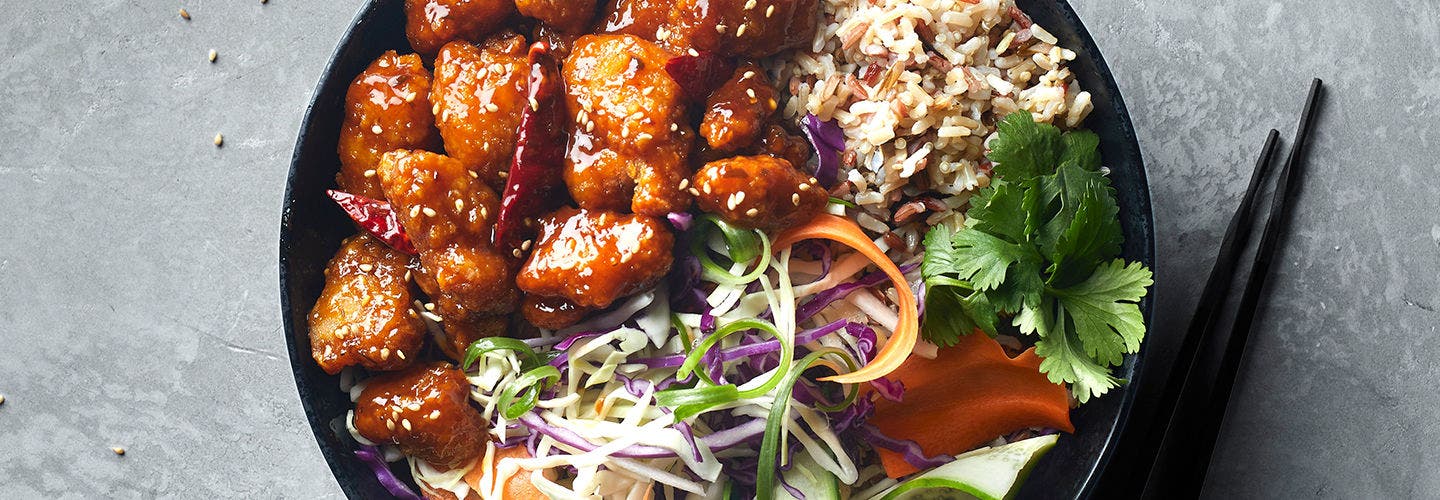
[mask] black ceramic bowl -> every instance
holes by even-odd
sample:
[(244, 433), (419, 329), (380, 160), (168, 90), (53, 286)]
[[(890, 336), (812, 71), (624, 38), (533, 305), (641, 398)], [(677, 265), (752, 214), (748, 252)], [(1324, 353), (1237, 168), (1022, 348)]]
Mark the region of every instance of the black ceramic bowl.
[[(306, 316), (323, 288), (323, 267), (353, 228), (325, 194), (339, 168), (336, 148), (347, 86), (373, 59), (386, 50), (408, 51), (401, 0), (373, 0), (360, 12), (334, 54), (306, 112), (293, 157), (281, 223), (280, 262), (281, 301), (292, 368), (308, 421), (339, 485), (350, 498), (390, 498), (369, 470), (353, 454), (353, 445), (340, 422), (351, 405), (347, 395), (338, 389), (338, 377), (326, 375), (311, 358)], [(1095, 110), (1085, 124), (1101, 136), (1103, 156), (1117, 191), (1126, 241), (1123, 251), (1125, 258), (1154, 267), (1152, 217), (1142, 158), (1125, 106), (1102, 56), (1071, 7), (1064, 0), (1017, 0), (1022, 9), (1080, 56), (1070, 66), (1083, 87), (1092, 93)], [(1116, 375), (1130, 380), (1133, 386), (1117, 390), (1072, 412), (1077, 434), (1065, 436), (1034, 470), (1021, 492), (1021, 498), (1085, 497), (1094, 489), (1123, 429), (1134, 398), (1136, 376), (1142, 354), (1129, 357)], [(1142, 306), (1148, 324), (1151, 314), (1151, 300), (1147, 298)]]

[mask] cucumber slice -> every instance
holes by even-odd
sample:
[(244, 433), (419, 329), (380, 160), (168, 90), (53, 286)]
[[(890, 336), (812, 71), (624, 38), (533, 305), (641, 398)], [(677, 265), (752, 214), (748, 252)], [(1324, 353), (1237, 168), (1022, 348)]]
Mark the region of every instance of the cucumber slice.
[[(809, 453), (799, 453), (794, 458), (794, 463), (790, 470), (782, 473), (782, 477), (786, 483), (804, 493), (807, 500), (840, 500), (841, 496), (839, 479), (835, 475), (818, 465)], [(780, 484), (776, 484), (774, 497), (778, 500), (797, 500)]]
[(1059, 435), (1048, 435), (1011, 443), (999, 447), (978, 449), (958, 456), (955, 461), (938, 467), (897, 485), (879, 495), (879, 500), (917, 500), (947, 498), (977, 498), (985, 500), (1010, 499), (1038, 459), (1056, 443)]

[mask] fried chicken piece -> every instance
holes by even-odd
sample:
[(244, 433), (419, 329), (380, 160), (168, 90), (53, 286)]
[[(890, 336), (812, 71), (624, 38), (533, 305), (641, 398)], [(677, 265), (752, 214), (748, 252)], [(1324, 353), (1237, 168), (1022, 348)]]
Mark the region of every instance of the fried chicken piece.
[(537, 327), (553, 330), (558, 330), (576, 324), (588, 314), (593, 311), (593, 308), (582, 307), (562, 298), (533, 295), (527, 295), (521, 307), (524, 318), (531, 324)]
[(565, 180), (572, 196), (582, 208), (623, 211), (659, 216), (688, 209), (692, 197), (681, 184), (690, 176), (688, 160), (695, 133), (688, 124), (681, 89), (663, 68), (670, 55), (652, 43), (627, 35), (590, 35), (578, 39), (562, 70), (567, 86), (567, 105), (575, 133), (566, 161)]
[(822, 211), (828, 199), (827, 193), (811, 178), (792, 167), (788, 161), (767, 155), (737, 157), (711, 162), (696, 173), (693, 183), (702, 194), (697, 198), (700, 208), (738, 226), (775, 232), (809, 220)]
[(776, 90), (770, 85), (761, 68), (753, 64), (747, 64), (737, 68), (731, 78), (710, 95), (706, 102), (706, 109), (699, 131), (712, 149), (724, 152), (734, 152), (753, 144), (761, 137), (766, 125), (777, 109)]
[(445, 153), (462, 163), (466, 169), (473, 170), (496, 192), (503, 191), (505, 181), (501, 173), (508, 170), (514, 151), (523, 111), (528, 104), (527, 98), (529, 67), (527, 63), (525, 38), (514, 34), (494, 36), (478, 47), (466, 41), (457, 41), (444, 45), (436, 59), (435, 82), (430, 98), (433, 103), (434, 118), (444, 139)]
[(562, 208), (544, 219), (541, 235), (517, 279), (518, 286), (525, 292), (539, 296), (560, 298), (580, 307), (605, 308), (620, 298), (652, 287), (668, 273), (673, 261), (672, 248), (675, 240), (663, 221), (643, 215), (624, 215), (611, 212)]
[(426, 332), (424, 323), (410, 307), (415, 295), (406, 276), (410, 257), (391, 248), (365, 233), (360, 233), (345, 240), (325, 269), (325, 287), (308, 317), (312, 354), (318, 364), (329, 374), (335, 374), (347, 366), (358, 365), (370, 370), (397, 370), (408, 366), (420, 351)]
[(415, 366), (405, 371), (386, 374), (368, 380), (356, 403), (353, 423), (356, 431), (372, 442), (395, 444), (407, 455), (418, 458), (441, 470), (447, 470), (469, 464), (485, 452), (487, 422), (476, 409), (469, 404), (470, 384), (463, 372), (446, 363), (432, 362)]
[(340, 134), (338, 152), (342, 167), (336, 179), (341, 190), (371, 198), (383, 198), (374, 170), (382, 154), (395, 149), (416, 149), (439, 150), (440, 137), (431, 114), (430, 97), (432, 78), (419, 56), (412, 54), (400, 56), (394, 51), (388, 51), (374, 61), (351, 82), (346, 94), (346, 110)]
[(812, 155), (812, 146), (806, 138), (792, 134), (779, 124), (772, 123), (767, 128), (758, 145), (755, 149), (755, 154), (764, 154), (787, 160), (793, 166), (797, 168), (806, 165)]
[(504, 24), (515, 11), (515, 0), (405, 0), (406, 34), (412, 48), (422, 54), (433, 55), (447, 43), (458, 40), (480, 41)]
[(564, 32), (577, 33), (585, 31), (590, 25), (596, 14), (596, 0), (515, 0), (515, 4), (520, 14), (536, 19), (547, 25)]
[(812, 41), (818, 22), (818, 0), (612, 0), (607, 6), (601, 28), (602, 32), (632, 34), (661, 44), (673, 52), (680, 53), (690, 49), (715, 52), (725, 55), (763, 58), (787, 49), (801, 46)]
[(519, 301), (513, 280), (517, 262), (511, 255), (496, 250), (490, 243), (491, 227), (499, 209), (499, 197), (457, 160), (431, 152), (398, 150), (383, 155), (379, 168), (379, 176), (387, 198), (396, 209), (397, 217), (418, 251), (423, 272), (416, 280), (435, 301), (436, 311), (445, 321), (446, 331), (454, 336), (464, 325), (483, 325), (488, 318), (512, 313)]

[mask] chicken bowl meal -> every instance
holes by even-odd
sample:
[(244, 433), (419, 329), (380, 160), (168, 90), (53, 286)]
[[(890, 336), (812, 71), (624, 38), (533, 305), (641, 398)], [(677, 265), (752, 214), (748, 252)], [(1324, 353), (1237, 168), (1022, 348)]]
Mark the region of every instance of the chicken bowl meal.
[[(282, 271), (301, 392), (326, 452), (336, 448), (394, 497), (438, 499), (623, 498), (1012, 498), (1048, 450), (1065, 448), (1084, 423), (1071, 415), (1122, 396), (1146, 334), (1149, 248), (1148, 211), (1138, 159), (1121, 158), (1134, 139), (1087, 129), (1099, 103), (1124, 111), (1110, 88), (1097, 99), (1072, 67), (1086, 58), (1009, 0), (396, 0), (366, 12), (389, 29), (368, 28), (336, 58), (362, 61), (331, 94), (322, 86), (297, 153), (282, 242)], [(1049, 497), (1077, 494), (1058, 482)]]

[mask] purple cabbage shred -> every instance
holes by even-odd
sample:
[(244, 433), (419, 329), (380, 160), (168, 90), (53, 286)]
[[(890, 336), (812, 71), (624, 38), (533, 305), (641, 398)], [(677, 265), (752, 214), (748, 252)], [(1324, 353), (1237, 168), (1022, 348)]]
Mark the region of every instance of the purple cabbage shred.
[(811, 143), (816, 155), (817, 160), (812, 174), (825, 189), (834, 188), (838, 179), (840, 156), (844, 149), (844, 134), (840, 126), (833, 121), (822, 121), (816, 116), (808, 113), (803, 120), (803, 131)]
[(385, 462), (379, 449), (373, 446), (364, 446), (354, 451), (355, 455), (370, 468), (383, 487), (399, 500), (422, 500), (419, 496), (390, 470), (389, 465)]

